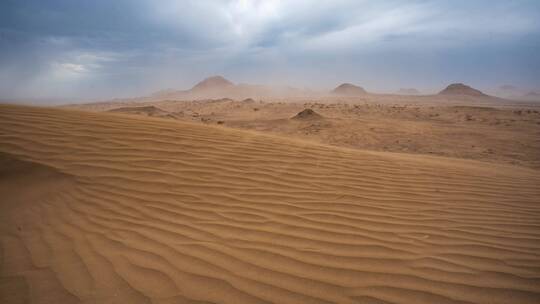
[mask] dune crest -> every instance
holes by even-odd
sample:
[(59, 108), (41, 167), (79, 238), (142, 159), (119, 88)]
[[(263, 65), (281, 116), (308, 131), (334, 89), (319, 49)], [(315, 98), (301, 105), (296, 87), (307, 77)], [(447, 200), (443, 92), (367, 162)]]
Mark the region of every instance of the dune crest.
[[(60, 191), (27, 199), (25, 208), (12, 209), (9, 223), (1, 228), (0, 300), (11, 299), (45, 303), (391, 303), (538, 303), (540, 292), (540, 211), (538, 204), (540, 178), (537, 170), (445, 158), (359, 151), (205, 125), (134, 116), (0, 105), (0, 151), (15, 159), (38, 165), (23, 175), (30, 180), (37, 170), (55, 175)], [(2, 205), (20, 197), (20, 193), (3, 193)]]

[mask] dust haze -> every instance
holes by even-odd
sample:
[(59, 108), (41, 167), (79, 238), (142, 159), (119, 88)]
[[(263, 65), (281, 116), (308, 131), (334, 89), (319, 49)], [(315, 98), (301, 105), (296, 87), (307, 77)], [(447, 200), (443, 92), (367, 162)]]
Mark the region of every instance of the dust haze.
[(451, 1), (321, 1), (315, 4), (308, 1), (162, 1), (159, 6), (150, 1), (121, 1), (111, 5), (108, 1), (94, 1), (90, 4), (56, 0), (52, 1), (5, 1), (1, 4), (0, 33), (0, 98), (21, 101), (32, 99), (48, 104), (56, 98), (68, 102), (144, 96), (166, 89), (187, 90), (205, 77), (221, 75), (237, 83), (327, 91), (342, 83), (349, 82), (376, 93), (394, 93), (403, 88), (413, 88), (423, 93), (436, 93), (450, 83), (463, 82), (500, 97), (519, 98), (540, 89), (540, 61), (536, 55), (540, 42), (540, 9), (537, 1), (477, 1), (456, 4)]

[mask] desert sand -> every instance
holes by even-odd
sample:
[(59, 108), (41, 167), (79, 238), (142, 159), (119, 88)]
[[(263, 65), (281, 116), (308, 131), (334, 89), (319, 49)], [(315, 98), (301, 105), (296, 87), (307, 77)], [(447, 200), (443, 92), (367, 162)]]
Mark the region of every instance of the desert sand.
[[(110, 102), (69, 106), (68, 108), (100, 112), (111, 112), (163, 118), (181, 121), (201, 123), (207, 125), (222, 125), (232, 128), (263, 132), (330, 145), (364, 150), (422, 155), (435, 155), (456, 158), (478, 160), (495, 164), (504, 163), (536, 169), (540, 168), (540, 103), (517, 104), (510, 101), (506, 103), (467, 96), (455, 98), (435, 96), (404, 96), (369, 95), (361, 98), (338, 98), (328, 97), (316, 99), (253, 99), (235, 100), (227, 98), (196, 100), (169, 100), (146, 102)], [(308, 109), (313, 111), (314, 115), (295, 120), (296, 115)]]
[[(310, 139), (235, 129), (223, 124), (199, 122), (118, 113), (0, 105), (0, 220), (0, 303), (458, 303), (540, 303), (540, 172), (529, 162), (519, 166), (493, 160), (488, 163), (470, 159), (349, 148)], [(310, 110), (291, 123), (310, 123), (327, 119), (338, 110), (313, 108), (321, 117), (310, 117)], [(250, 113), (271, 113), (256, 102), (261, 111), (253, 111), (254, 103), (249, 104)], [(296, 104), (287, 117), (293, 117), (305, 106)], [(520, 128), (535, 124), (533, 112), (527, 122), (520, 122)], [(146, 109), (152, 113), (170, 112), (166, 107)], [(499, 110), (510, 117), (525, 116)]]
[[(280, 96), (278, 91), (272, 96), (264, 95), (273, 89), (268, 87), (261, 90), (257, 85), (237, 85), (221, 76), (213, 76), (203, 80), (187, 91), (175, 91), (146, 97), (64, 106), (68, 108), (89, 111), (131, 114), (207, 124), (268, 133), (335, 146), (373, 151), (402, 153), (420, 155), (433, 155), (456, 158), (477, 160), (495, 164), (503, 163), (536, 169), (540, 168), (540, 101), (520, 101), (504, 99), (488, 95), (463, 83), (450, 84), (435, 94), (428, 95), (400, 94), (380, 94), (370, 93), (357, 85), (345, 83), (330, 91), (311, 96), (301, 95)], [(300, 119), (296, 116), (306, 110), (312, 111), (311, 115), (303, 115)], [(224, 94), (219, 98), (212, 98), (218, 94)], [(244, 98), (253, 92), (253, 97)], [(196, 96), (200, 99), (189, 99)]]

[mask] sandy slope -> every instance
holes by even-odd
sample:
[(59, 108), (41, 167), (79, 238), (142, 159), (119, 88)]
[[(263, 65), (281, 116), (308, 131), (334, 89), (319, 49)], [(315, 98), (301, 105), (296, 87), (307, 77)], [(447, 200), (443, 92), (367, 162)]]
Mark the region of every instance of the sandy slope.
[(232, 303), (536, 303), (540, 302), (540, 176), (536, 170), (453, 159), (348, 150), (218, 127), (125, 115), (0, 105), (0, 152), (1, 228), (0, 303), (23, 303), (26, 299), (38, 303), (197, 303), (201, 302)]

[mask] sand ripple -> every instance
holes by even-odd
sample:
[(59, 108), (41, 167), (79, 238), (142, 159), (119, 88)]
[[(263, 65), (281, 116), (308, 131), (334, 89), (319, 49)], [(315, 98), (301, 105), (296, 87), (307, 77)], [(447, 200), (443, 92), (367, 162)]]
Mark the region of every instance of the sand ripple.
[(540, 173), (530, 169), (443, 158), (355, 151), (217, 127), (114, 114), (0, 105), (0, 152), (1, 232), (0, 299), (7, 303), (209, 303), (540, 303)]

